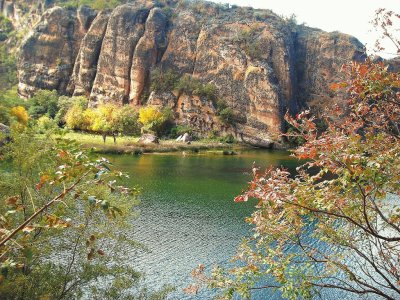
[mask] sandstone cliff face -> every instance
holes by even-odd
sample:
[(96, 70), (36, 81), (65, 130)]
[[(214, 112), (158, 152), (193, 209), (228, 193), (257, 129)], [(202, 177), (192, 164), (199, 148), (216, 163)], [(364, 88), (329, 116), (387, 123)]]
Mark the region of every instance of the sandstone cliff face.
[(20, 58), (18, 63), (19, 79), (19, 93), (24, 96), (30, 96), (38, 89), (42, 89), (57, 90), (61, 93), (65, 93), (72, 71), (81, 42), (85, 35), (92, 21), (96, 15), (94, 11), (85, 7), (81, 7), (78, 11), (69, 11), (59, 7), (55, 7), (46, 11), (32, 34), (27, 39), (20, 51)]
[[(94, 12), (87, 8), (81, 8), (77, 11), (54, 7), (46, 12), (22, 48), (19, 65), (19, 92), (28, 98), (38, 88), (56, 89), (62, 93), (88, 96), (92, 105), (107, 102), (137, 106), (147, 104), (172, 107), (177, 123), (189, 125), (201, 133), (217, 130), (224, 133), (232, 133), (239, 139), (259, 146), (270, 146), (283, 129), (283, 116), (286, 111), (296, 112), (310, 101), (320, 98), (329, 103), (330, 96), (329, 84), (335, 81), (341, 64), (354, 59), (363, 59), (364, 47), (354, 38), (340, 33), (327, 33), (319, 30), (298, 26), (294, 29), (283, 20), (271, 12), (239, 8), (228, 8), (208, 3), (193, 5), (178, 5), (171, 1), (171, 7), (157, 7), (153, 1), (142, 0), (117, 7), (112, 11)], [(155, 67), (165, 72), (172, 70), (182, 76), (186, 74), (202, 82), (215, 85), (219, 98), (224, 100), (237, 114), (237, 122), (233, 125), (225, 125), (219, 119), (214, 101), (201, 96), (180, 94), (175, 91), (159, 92), (152, 91), (150, 85), (150, 74)]]

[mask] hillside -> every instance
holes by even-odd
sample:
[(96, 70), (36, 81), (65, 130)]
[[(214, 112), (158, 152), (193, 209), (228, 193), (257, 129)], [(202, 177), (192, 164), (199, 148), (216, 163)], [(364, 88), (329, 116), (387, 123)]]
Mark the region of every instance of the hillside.
[[(340, 66), (347, 61), (364, 59), (364, 47), (356, 38), (336, 32), (330, 33), (296, 24), (293, 20), (283, 19), (271, 11), (223, 5), (200, 1), (161, 1), (139, 0), (110, 9), (98, 11), (86, 6), (74, 7), (69, 4), (63, 7), (55, 5), (54, 1), (27, 1), (0, 1), (3, 14), (11, 20), (15, 26), (26, 26), (31, 29), (20, 49), (18, 64), (19, 92), (22, 97), (29, 97), (39, 89), (54, 89), (65, 95), (85, 95), (90, 99), (91, 105), (108, 102), (138, 106), (147, 105), (168, 106), (173, 109), (176, 123), (190, 126), (202, 135), (215, 130), (224, 134), (232, 133), (238, 140), (259, 146), (271, 147), (284, 128), (283, 116), (288, 109), (293, 113), (312, 102), (332, 103), (334, 96), (328, 85), (337, 80)], [(226, 115), (225, 120), (219, 116), (223, 110)]]

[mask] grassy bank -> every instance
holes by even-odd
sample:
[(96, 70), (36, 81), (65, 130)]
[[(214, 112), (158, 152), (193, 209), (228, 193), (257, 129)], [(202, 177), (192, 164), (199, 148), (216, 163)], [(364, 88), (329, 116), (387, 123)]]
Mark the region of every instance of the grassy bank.
[(217, 154), (232, 154), (232, 152), (240, 150), (249, 149), (250, 147), (242, 144), (234, 143), (232, 144), (224, 143), (214, 140), (204, 140), (194, 141), (189, 144), (181, 142), (177, 142), (174, 140), (160, 140), (160, 144), (143, 145), (138, 143), (139, 137), (129, 137), (125, 136), (117, 138), (116, 144), (115, 145), (112, 137), (107, 137), (106, 141), (104, 144), (101, 136), (99, 135), (88, 134), (84, 133), (71, 132), (64, 135), (63, 138), (76, 140), (86, 148), (90, 148), (97, 153), (111, 154), (130, 154), (153, 153), (162, 153), (184, 151), (196, 152), (201, 151), (212, 151)]

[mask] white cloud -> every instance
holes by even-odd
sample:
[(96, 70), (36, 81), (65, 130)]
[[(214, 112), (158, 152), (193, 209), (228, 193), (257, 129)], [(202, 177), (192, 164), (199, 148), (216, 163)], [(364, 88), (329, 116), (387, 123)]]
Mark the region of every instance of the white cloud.
[[(327, 31), (338, 31), (356, 36), (370, 51), (373, 47), (378, 36), (370, 23), (374, 16), (375, 12), (378, 8), (386, 8), (400, 13), (400, 0), (332, 0), (328, 1), (318, 0), (272, 0), (268, 1), (234, 0), (214, 0), (214, 2), (235, 4), (242, 6), (250, 6), (256, 8), (261, 8), (270, 9), (279, 15), (289, 16), (293, 14), (297, 15), (297, 20), (301, 23), (305, 22), (309, 26), (320, 28)], [(386, 49), (384, 53), (380, 53), (380, 56), (389, 57), (396, 52), (394, 47), (390, 44), (386, 44)]]

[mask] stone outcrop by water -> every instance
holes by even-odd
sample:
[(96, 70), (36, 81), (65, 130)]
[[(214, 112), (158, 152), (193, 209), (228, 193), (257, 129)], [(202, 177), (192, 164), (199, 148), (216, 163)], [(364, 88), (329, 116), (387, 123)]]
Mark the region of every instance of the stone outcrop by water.
[[(361, 43), (353, 37), (339, 33), (327, 33), (316, 29), (291, 24), (268, 10), (255, 10), (248, 8), (234, 8), (203, 2), (180, 4), (175, 1), (164, 1), (168, 4), (157, 7), (156, 2), (141, 0), (120, 6), (111, 11), (96, 12), (87, 8), (72, 10), (54, 7), (46, 11), (21, 49), (19, 64), (19, 93), (27, 98), (38, 89), (55, 89), (63, 94), (88, 96), (92, 105), (108, 102), (138, 106), (147, 104), (172, 107), (176, 122), (190, 126), (200, 133), (206, 134), (214, 130), (223, 134), (232, 133), (239, 139), (251, 144), (267, 147), (272, 145), (284, 128), (283, 116), (287, 110), (294, 113), (317, 98), (329, 103), (333, 95), (329, 88), (330, 83), (336, 80), (341, 64), (353, 60), (364, 59), (364, 49)], [(235, 125), (223, 124), (218, 117), (215, 100), (203, 96), (183, 94), (172, 91), (155, 92), (151, 90), (151, 71), (156, 68), (164, 72), (173, 71), (180, 75), (189, 75), (205, 84), (211, 84), (216, 87), (218, 98), (223, 99), (236, 115)]]

